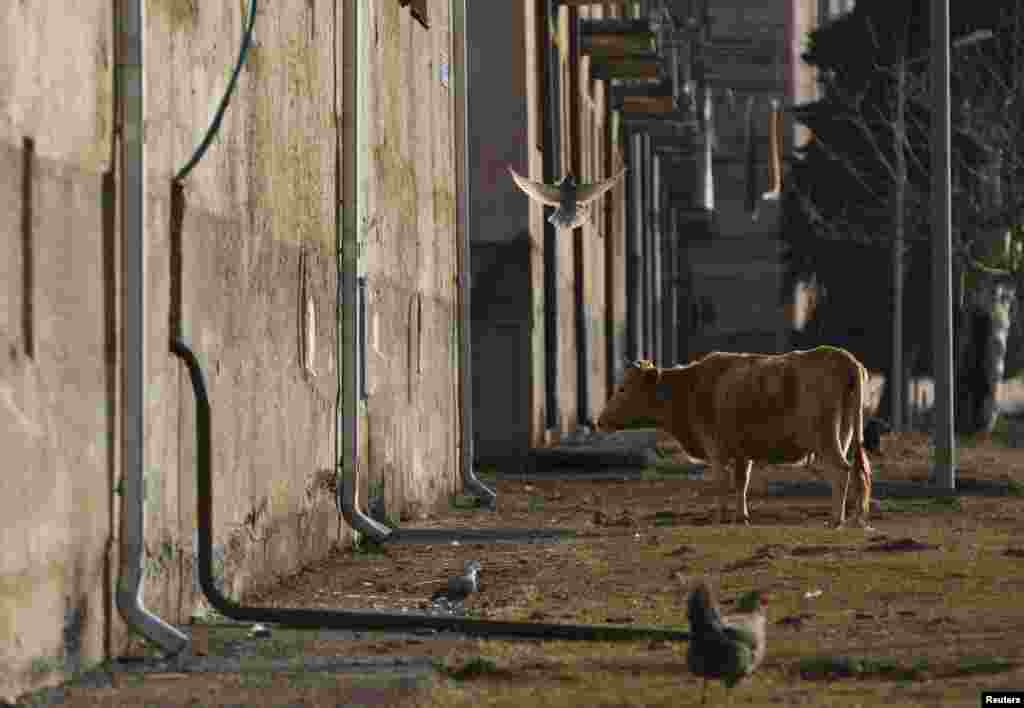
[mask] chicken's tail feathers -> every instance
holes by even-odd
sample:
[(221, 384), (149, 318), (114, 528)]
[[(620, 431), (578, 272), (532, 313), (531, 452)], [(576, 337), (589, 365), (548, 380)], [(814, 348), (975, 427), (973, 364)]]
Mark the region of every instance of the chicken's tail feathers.
[(697, 582), (691, 590), (688, 601), (688, 618), (691, 633), (700, 636), (706, 636), (721, 633), (722, 629), (720, 613), (709, 586), (707, 582), (702, 580)]

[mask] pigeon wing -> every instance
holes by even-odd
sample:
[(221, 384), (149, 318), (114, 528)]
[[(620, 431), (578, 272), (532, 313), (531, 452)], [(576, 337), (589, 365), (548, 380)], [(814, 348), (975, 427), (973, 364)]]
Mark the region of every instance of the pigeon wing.
[(577, 201), (582, 204), (586, 204), (594, 200), (612, 188), (626, 171), (625, 167), (615, 175), (599, 183), (579, 185), (577, 192)]
[(545, 205), (556, 207), (560, 205), (560, 190), (556, 187), (537, 182), (534, 182), (518, 174), (509, 165), (508, 169), (514, 180), (521, 190), (533, 199)]

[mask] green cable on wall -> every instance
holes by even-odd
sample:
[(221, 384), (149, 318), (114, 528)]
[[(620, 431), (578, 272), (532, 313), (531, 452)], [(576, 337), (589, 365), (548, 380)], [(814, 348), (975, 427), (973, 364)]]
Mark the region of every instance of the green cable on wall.
[(250, 0), (249, 16), (246, 27), (243, 33), (239, 56), (225, 91), (212, 120), (202, 140), (188, 161), (178, 172), (174, 178), (176, 182), (184, 179), (201, 159), (218, 132), (223, 116), (226, 111), (242, 68), (246, 60), (251, 43), (256, 14), (257, 0)]

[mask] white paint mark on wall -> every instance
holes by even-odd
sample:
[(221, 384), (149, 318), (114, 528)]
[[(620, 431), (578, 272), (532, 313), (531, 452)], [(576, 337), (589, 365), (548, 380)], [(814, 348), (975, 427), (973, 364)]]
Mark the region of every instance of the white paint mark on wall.
[(383, 355), (380, 349), (380, 326), (379, 328), (380, 320), (379, 313), (374, 313), (372, 323), (372, 345), (376, 354), (383, 357)]
[(305, 368), (307, 373), (311, 376), (316, 376), (315, 366), (316, 352), (316, 315), (315, 303), (311, 296), (307, 298), (306, 306), (305, 341)]

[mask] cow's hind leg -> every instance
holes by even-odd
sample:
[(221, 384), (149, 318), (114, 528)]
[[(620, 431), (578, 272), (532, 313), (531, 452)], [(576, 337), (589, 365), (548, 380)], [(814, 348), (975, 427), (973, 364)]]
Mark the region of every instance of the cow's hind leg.
[(862, 447), (854, 455), (853, 463), (858, 479), (856, 505), (857, 523), (866, 531), (873, 531), (868, 522), (868, 516), (870, 508), (872, 481), (872, 472), (870, 462), (865, 451)]
[(747, 500), (747, 495), (751, 478), (752, 460), (735, 459), (734, 464), (734, 484), (736, 496), (736, 512), (741, 522), (746, 525), (750, 524)]

